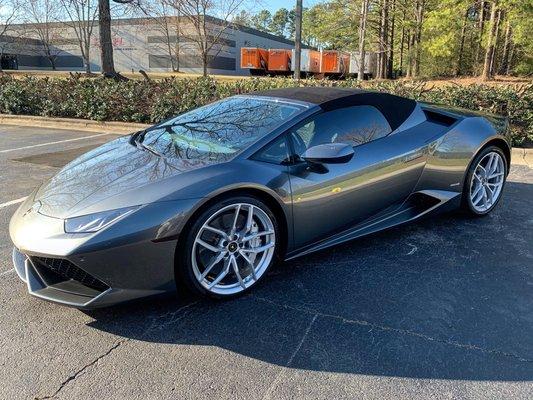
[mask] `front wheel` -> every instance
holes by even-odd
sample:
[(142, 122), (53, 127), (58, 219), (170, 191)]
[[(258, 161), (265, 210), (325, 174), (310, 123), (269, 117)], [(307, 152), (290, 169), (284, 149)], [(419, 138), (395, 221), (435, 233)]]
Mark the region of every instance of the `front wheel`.
[(488, 214), (496, 205), (500, 199), (506, 179), (508, 166), (504, 155), (500, 148), (495, 146), (491, 146), (480, 152), (473, 161), (468, 173), (463, 196), (463, 209), (473, 216), (482, 216)]
[(242, 294), (256, 284), (269, 268), (275, 259), (279, 235), (277, 222), (275, 216), (265, 204), (256, 198), (244, 196), (226, 199), (210, 207), (201, 214), (193, 224), (183, 247), (181, 261), (177, 267), (177, 279), (181, 279), (186, 286), (194, 292), (218, 298), (227, 298)]

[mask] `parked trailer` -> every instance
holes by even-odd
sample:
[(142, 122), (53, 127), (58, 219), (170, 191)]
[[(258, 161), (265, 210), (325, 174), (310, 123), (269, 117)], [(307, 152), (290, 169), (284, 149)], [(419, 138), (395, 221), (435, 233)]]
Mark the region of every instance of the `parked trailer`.
[(272, 74), (281, 75), (287, 75), (291, 74), (292, 49), (268, 49), (268, 72)]
[[(376, 76), (377, 66), (377, 53), (365, 52), (364, 73), (364, 78), (368, 78)], [(359, 52), (354, 52), (350, 54), (349, 75), (353, 76), (357, 76), (359, 72)]]
[[(301, 57), (300, 70), (304, 76), (318, 74), (320, 73), (320, 68), (321, 54), (319, 51), (308, 49), (301, 49)], [(291, 70), (294, 71), (295, 50), (293, 49), (291, 53), (293, 62), (292, 61)]]
[(264, 49), (255, 47), (241, 47), (241, 63), (240, 65), (242, 69), (249, 69), (251, 75), (266, 75), (268, 67), (268, 51)]
[(348, 72), (350, 58), (349, 54), (340, 51), (332, 50), (322, 50), (320, 72), (325, 75), (347, 76)]

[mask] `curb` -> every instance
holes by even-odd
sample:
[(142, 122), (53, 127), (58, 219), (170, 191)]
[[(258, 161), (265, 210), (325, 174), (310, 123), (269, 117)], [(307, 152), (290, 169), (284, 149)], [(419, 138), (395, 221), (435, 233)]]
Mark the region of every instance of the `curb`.
[(513, 147), (511, 157), (511, 165), (524, 165), (529, 167), (533, 169), (533, 148), (519, 148)]
[(90, 120), (69, 118), (53, 118), (38, 116), (0, 114), (0, 124), (36, 127), (71, 130), (95, 132), (100, 133), (106, 133), (127, 134), (144, 129), (151, 125), (137, 123), (115, 122), (102, 122)]

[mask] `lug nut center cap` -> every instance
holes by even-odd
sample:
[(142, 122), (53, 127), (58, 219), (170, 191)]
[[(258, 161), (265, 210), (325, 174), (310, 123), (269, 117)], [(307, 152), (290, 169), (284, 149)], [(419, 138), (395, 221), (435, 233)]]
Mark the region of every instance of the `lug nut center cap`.
[(238, 244), (236, 242), (232, 242), (228, 244), (228, 250), (233, 253), (234, 252), (238, 249)]

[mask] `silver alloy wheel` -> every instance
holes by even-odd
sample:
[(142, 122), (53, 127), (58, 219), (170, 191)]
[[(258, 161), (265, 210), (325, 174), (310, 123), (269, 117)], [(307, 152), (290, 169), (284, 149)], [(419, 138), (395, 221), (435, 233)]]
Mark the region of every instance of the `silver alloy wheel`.
[(490, 209), (497, 201), (501, 194), (505, 178), (505, 165), (502, 156), (496, 152), (489, 152), (481, 159), (475, 168), (470, 184), (470, 198), (472, 206), (476, 212), (483, 213)]
[(276, 242), (274, 224), (268, 215), (258, 206), (246, 203), (236, 203), (224, 207), (213, 214), (208, 219), (202, 226), (196, 236), (192, 250), (191, 258), (194, 273), (197, 280), (204, 288), (213, 293), (221, 295), (229, 295), (241, 292), (254, 284), (264, 273), (270, 264), (274, 254)]

